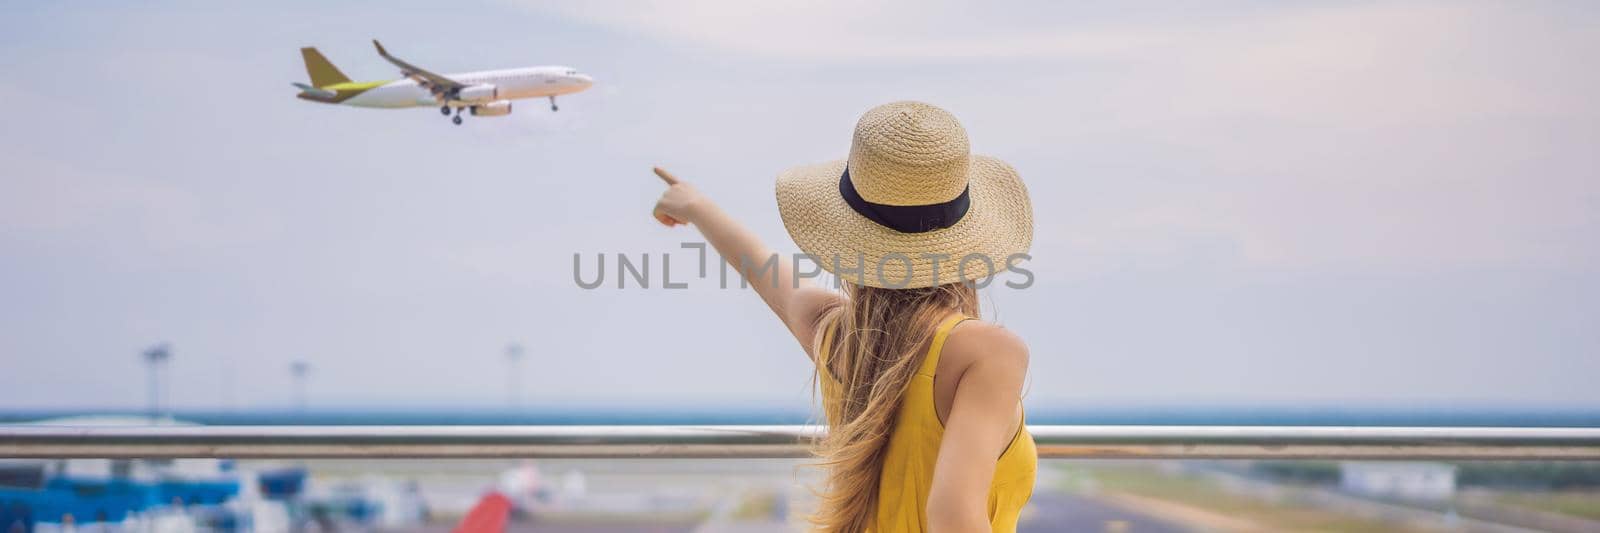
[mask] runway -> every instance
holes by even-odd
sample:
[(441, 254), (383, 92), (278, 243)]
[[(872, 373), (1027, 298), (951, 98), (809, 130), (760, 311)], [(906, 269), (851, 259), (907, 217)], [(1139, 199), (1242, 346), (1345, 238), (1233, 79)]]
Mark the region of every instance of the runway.
[(1187, 533), (1196, 530), (1133, 512), (1086, 497), (1060, 492), (1051, 491), (1035, 493), (1030, 503), (1029, 515), (1017, 526), (1019, 533), (1076, 532), (1182, 533)]
[[(1018, 525), (1018, 533), (1095, 532), (1168, 533), (1188, 533), (1196, 530), (1133, 512), (1086, 497), (1058, 492), (1042, 492), (1034, 495), (1027, 517)], [(606, 524), (520, 523), (513, 522), (506, 528), (507, 533), (674, 533), (695, 531), (697, 526), (681, 524), (615, 523)], [(788, 531), (792, 529), (780, 523), (767, 524), (732, 524), (718, 531), (749, 531), (753, 532)], [(446, 533), (452, 529), (451, 525), (441, 524), (427, 527), (402, 530), (407, 533)]]

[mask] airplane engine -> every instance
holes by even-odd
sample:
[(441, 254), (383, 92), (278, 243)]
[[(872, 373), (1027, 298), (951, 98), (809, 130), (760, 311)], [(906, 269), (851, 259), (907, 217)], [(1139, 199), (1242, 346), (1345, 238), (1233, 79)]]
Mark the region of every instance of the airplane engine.
[(498, 97), (497, 87), (490, 84), (479, 84), (465, 87), (460, 89), (456, 95), (456, 99), (465, 102), (486, 102), (494, 100)]
[(512, 102), (505, 100), (498, 100), (485, 104), (470, 106), (470, 113), (474, 116), (500, 116), (509, 115), (512, 110)]

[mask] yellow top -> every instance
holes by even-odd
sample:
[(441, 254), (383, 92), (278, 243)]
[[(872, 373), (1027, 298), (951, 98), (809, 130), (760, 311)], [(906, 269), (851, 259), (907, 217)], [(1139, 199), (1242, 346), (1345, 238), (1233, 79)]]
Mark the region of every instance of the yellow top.
[[(878, 533), (922, 532), (927, 530), (926, 506), (944, 428), (936, 413), (934, 398), (934, 377), (944, 342), (953, 328), (970, 317), (956, 315), (944, 321), (937, 329), (925, 359), (907, 387), (890, 438), (880, 481), (876, 514), (871, 531)], [(1021, 510), (1031, 496), (1037, 468), (1037, 453), (1033, 439), (1023, 424), (998, 459), (988, 498), (988, 509), (991, 528), (993, 532), (1014, 532)], [(838, 385), (827, 369), (827, 350), (831, 345), (832, 328), (825, 335), (822, 352), (817, 358), (825, 409), (832, 409), (838, 397), (836, 392)]]

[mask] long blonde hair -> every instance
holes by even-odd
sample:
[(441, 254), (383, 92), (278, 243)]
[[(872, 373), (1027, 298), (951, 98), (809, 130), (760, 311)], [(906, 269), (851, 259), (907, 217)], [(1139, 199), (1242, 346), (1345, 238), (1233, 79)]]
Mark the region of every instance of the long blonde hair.
[(814, 444), (814, 451), (826, 473), (818, 511), (809, 518), (812, 525), (823, 531), (857, 533), (866, 530), (875, 513), (879, 485), (889, 439), (904, 392), (925, 357), (924, 353), (940, 322), (956, 311), (976, 319), (979, 310), (976, 289), (971, 283), (959, 282), (927, 288), (907, 289), (884, 289), (845, 283), (845, 302), (822, 313), (812, 351), (837, 383), (832, 398), (823, 395), (824, 415), (830, 430)]

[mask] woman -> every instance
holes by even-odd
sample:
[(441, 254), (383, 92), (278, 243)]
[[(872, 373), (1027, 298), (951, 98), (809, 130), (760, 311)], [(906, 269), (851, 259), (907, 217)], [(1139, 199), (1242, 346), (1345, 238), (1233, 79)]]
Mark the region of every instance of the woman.
[(690, 186), (657, 169), (670, 186), (655, 206), (655, 218), (669, 226), (692, 224), (745, 277), (780, 318), (814, 361), (829, 432), (816, 449), (828, 473), (813, 524), (825, 531), (891, 533), (921, 531), (1012, 531), (1033, 486), (1038, 455), (1024, 425), (1020, 399), (1029, 360), (1025, 344), (1010, 332), (979, 320), (975, 280), (995, 274), (988, 265), (1006, 265), (1032, 243), (1031, 204), (1016, 172), (999, 160), (970, 154), (964, 130), (949, 112), (921, 102), (897, 102), (871, 109), (857, 123), (848, 159), (794, 168), (777, 177), (777, 199), (784, 224), (798, 246), (843, 283), (842, 295), (795, 276), (794, 262), (778, 259), (757, 237)]

